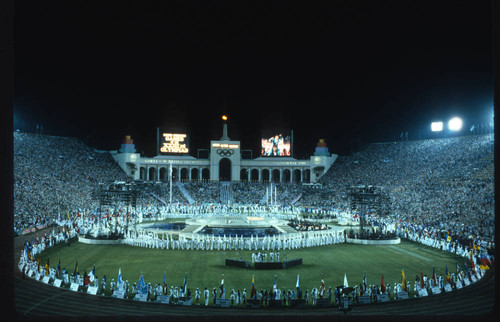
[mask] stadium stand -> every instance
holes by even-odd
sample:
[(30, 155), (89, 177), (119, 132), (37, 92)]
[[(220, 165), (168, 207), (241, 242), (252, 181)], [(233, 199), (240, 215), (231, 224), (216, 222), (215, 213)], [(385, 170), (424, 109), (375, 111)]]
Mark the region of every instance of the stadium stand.
[[(389, 216), (381, 221), (397, 221), (408, 223), (422, 231), (444, 232), (465, 243), (471, 235), (480, 243), (494, 247), (494, 181), (493, 134), (426, 140), (371, 144), (363, 151), (347, 156), (340, 156), (327, 173), (320, 178), (321, 188), (290, 183), (274, 184), (280, 205), (287, 206), (294, 202), (294, 206), (310, 206), (347, 211), (351, 210), (348, 195), (348, 187), (355, 185), (375, 185), (389, 197)], [(14, 132), (14, 229), (18, 232), (25, 228), (54, 222), (58, 215), (63, 215), (99, 206), (92, 194), (99, 182), (131, 181), (108, 154), (95, 151), (74, 138)], [(259, 204), (264, 198), (270, 183), (254, 182), (232, 182), (229, 195), (234, 203)], [(183, 183), (183, 187), (197, 204), (221, 203), (221, 186), (220, 182), (192, 181)], [(138, 205), (143, 207), (162, 206), (169, 197), (169, 183), (136, 182), (141, 192)], [(174, 184), (172, 203), (188, 204), (182, 192)]]

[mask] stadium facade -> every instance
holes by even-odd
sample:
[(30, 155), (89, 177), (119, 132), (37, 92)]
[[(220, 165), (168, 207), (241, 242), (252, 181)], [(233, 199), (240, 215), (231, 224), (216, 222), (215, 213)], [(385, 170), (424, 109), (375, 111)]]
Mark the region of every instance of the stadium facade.
[(315, 149), (314, 155), (307, 159), (301, 160), (290, 157), (260, 157), (253, 159), (242, 159), (240, 141), (230, 140), (227, 133), (227, 124), (223, 123), (223, 134), (220, 140), (211, 140), (208, 158), (196, 158), (192, 156), (183, 154), (179, 155), (158, 155), (154, 157), (144, 157), (136, 152), (134, 143), (130, 136), (126, 136), (119, 151), (111, 151), (111, 155), (128, 176), (135, 180), (168, 182), (171, 170), (173, 180), (200, 180), (223, 181), (257, 181), (280, 182), (315, 183), (327, 171), (339, 156), (330, 153), (324, 140), (320, 139)]

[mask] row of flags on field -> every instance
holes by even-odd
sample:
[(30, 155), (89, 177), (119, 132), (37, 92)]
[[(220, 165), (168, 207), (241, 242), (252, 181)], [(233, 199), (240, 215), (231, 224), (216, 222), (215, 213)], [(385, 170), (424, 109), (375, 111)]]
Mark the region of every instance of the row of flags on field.
[[(464, 267), (465, 277), (471, 278), (472, 274), (476, 274), (476, 267), (472, 258), (472, 252), (471, 256), (470, 269), (466, 262), (464, 262)], [(149, 285), (145, 282), (142, 270), (138, 282), (138, 292), (142, 294), (147, 294)], [(90, 273), (84, 277), (84, 285), (87, 285), (95, 281), (96, 276), (95, 264)], [(116, 285), (117, 289), (121, 289), (124, 284), (121, 268), (119, 268), (117, 281)], [(255, 287), (255, 276), (252, 274), (251, 287), (251, 291), (250, 298), (255, 299), (257, 291)], [(321, 279), (321, 285), (318, 291), (319, 298), (322, 298), (325, 293), (325, 283), (323, 273)], [(401, 285), (403, 291), (408, 291), (405, 273), (403, 268), (402, 272)], [(222, 274), (219, 297), (225, 298), (224, 276)], [(445, 283), (451, 283), (450, 275), (447, 264), (445, 267)], [(187, 289), (187, 274), (185, 274), (181, 292), (186, 295)], [(362, 286), (363, 291), (367, 291), (367, 278), (366, 273), (363, 273)], [(386, 291), (386, 285), (384, 280), (384, 276), (382, 273), (380, 286), (383, 293)], [(296, 288), (298, 293), (301, 293), (300, 276), (297, 274)], [(50, 262), (48, 257), (45, 266), (45, 274), (49, 276)], [(435, 285), (437, 285), (436, 269), (434, 267), (431, 278)], [(423, 272), (421, 269), (420, 274), (420, 288), (424, 288), (424, 279)], [(346, 272), (344, 275), (343, 287), (348, 289), (349, 285)], [(273, 289), (275, 292), (278, 288), (277, 283), (277, 276), (274, 275)], [(61, 263), (59, 258), (56, 272), (60, 277), (61, 271)], [(79, 274), (78, 259), (75, 264), (74, 275)], [(41, 272), (41, 268), (40, 257), (38, 257), (38, 271)], [(457, 274), (461, 274), (461, 270), (457, 262), (456, 267)], [(163, 273), (163, 284), (166, 285), (166, 272)], [(479, 268), (483, 269), (481, 264)]]

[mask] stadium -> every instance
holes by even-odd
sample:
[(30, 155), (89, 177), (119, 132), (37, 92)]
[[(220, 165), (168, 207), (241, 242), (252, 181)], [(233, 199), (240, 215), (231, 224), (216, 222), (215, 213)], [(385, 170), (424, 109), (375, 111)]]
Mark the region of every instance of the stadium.
[(258, 319), (302, 320), (307, 318), (348, 319), (465, 318), (484, 321), (495, 316), (495, 163), (492, 12), (498, 12), (490, 0), (396, 1), (139, 1), (134, 3), (101, 1), (17, 1), (13, 19), (14, 35), (2, 52), (15, 55), (14, 95), (12, 114), (5, 116), (5, 177), (8, 218), (12, 224), (3, 235), (12, 246), (9, 274), (3, 278), (13, 289), (6, 297), (16, 320), (141, 319), (154, 317), (181, 320)]
[[(316, 147), (316, 154), (300, 165), (316, 175), (294, 176), (305, 180), (294, 180), (282, 175), (296, 160), (288, 156), (268, 159), (261, 157), (246, 162), (273, 175), (255, 180), (232, 179), (231, 173), (252, 173), (241, 169), (226, 171), (229, 177), (223, 178), (212, 163), (212, 154), (218, 155), (217, 165), (225, 162), (215, 150), (204, 160), (169, 153), (149, 159), (136, 154), (132, 138), (126, 136), (119, 151), (98, 151), (73, 138), (32, 133), (14, 132), (14, 214), (16, 279), (23, 288), (16, 289), (16, 307), (19, 313), (30, 315), (74, 314), (73, 309), (52, 311), (28, 300), (26, 286), (51, 286), (49, 293), (68, 292), (91, 298), (110, 298), (124, 309), (113, 314), (132, 314), (126, 303), (133, 303), (144, 316), (159, 308), (161, 314), (199, 315), (201, 309), (218, 310), (216, 314), (250, 314), (261, 311), (300, 314), (302, 309), (309, 314), (342, 314), (368, 311), (360, 314), (384, 314), (372, 309), (390, 303), (396, 308), (406, 301), (419, 301), (427, 306), (426, 298), (450, 299), (491, 280), (494, 269), (494, 225), (493, 134), (371, 144), (361, 151), (349, 156), (331, 156), (323, 139)], [(217, 180), (186, 175), (190, 173), (204, 173), (192, 165), (204, 163), (208, 169), (215, 169)], [(154, 159), (170, 165), (165, 177), (161, 167), (134, 172)], [(241, 142), (229, 141), (225, 122), (221, 141), (212, 141), (212, 146), (239, 146)], [(489, 313), (492, 309), (492, 301), (479, 297), (481, 303), (474, 313)], [(86, 316), (104, 313), (91, 305), (80, 313)], [(314, 158), (327, 160), (321, 172), (315, 170)], [(233, 159), (233, 163), (244, 165), (243, 160)]]

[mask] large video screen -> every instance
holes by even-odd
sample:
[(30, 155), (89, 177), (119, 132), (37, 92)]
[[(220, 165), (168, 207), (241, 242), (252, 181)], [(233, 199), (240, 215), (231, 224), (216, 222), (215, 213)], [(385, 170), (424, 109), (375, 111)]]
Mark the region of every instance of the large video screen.
[(261, 156), (283, 157), (287, 157), (291, 156), (291, 146), (292, 148), (291, 140), (291, 136), (284, 134), (277, 134), (270, 137), (264, 138), (261, 139)]

